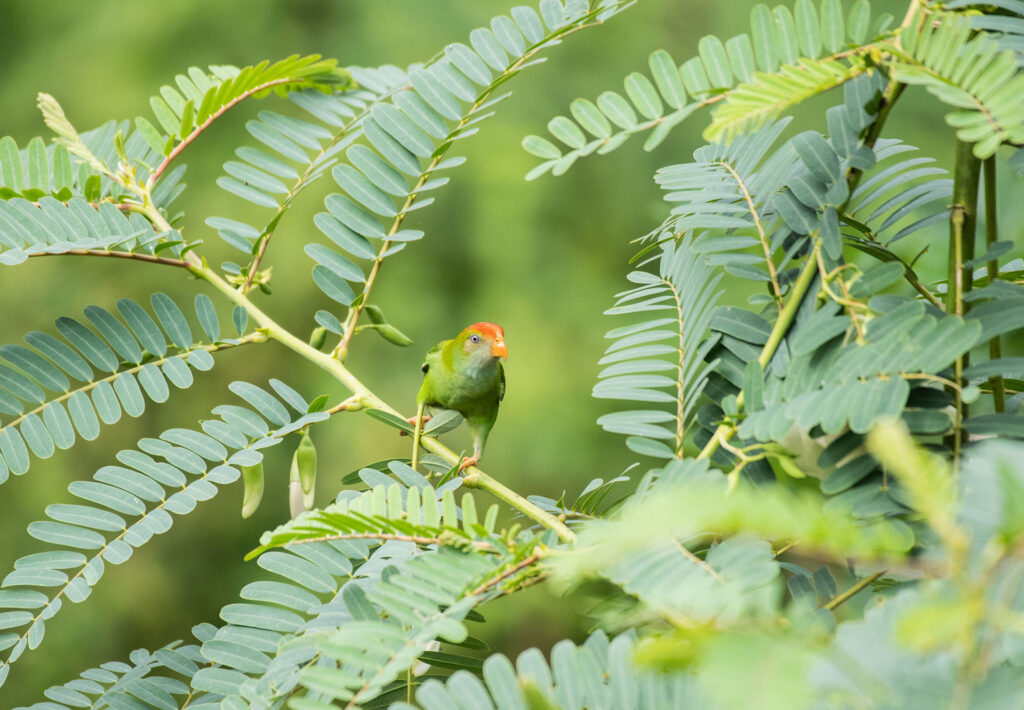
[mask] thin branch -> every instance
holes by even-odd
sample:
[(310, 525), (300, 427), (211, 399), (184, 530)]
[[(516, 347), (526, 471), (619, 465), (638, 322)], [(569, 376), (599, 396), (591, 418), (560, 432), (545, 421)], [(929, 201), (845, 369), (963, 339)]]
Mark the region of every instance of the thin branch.
[(328, 415), (333, 415), (337, 413), (344, 412), (359, 411), (365, 408), (364, 402), (361, 397), (357, 395), (353, 395), (327, 411)]
[(409, 542), (421, 545), (444, 544), (439, 537), (421, 536), (379, 532), (369, 533), (343, 533), (331, 534), (318, 537), (292, 541), (289, 545), (293, 545), (341, 540), (379, 540)]
[(888, 570), (882, 570), (862, 579), (858, 582), (825, 604), (823, 608), (833, 610), (865, 588), (870, 584), (882, 576)]
[(673, 543), (684, 556), (690, 561), (705, 571), (719, 583), (724, 584), (726, 580), (710, 565), (705, 561), (696, 556), (677, 540), (673, 538)]
[[(788, 301), (781, 311), (759, 356), (758, 361), (763, 369), (768, 365), (792, 322), (801, 303), (813, 280), (817, 270), (816, 256), (812, 254), (807, 257), (803, 268), (788, 295)], [(727, 442), (734, 434), (737, 427), (731, 423), (723, 423), (716, 430), (709, 441), (697, 456), (698, 459), (709, 458), (723, 442)], [(742, 390), (737, 396), (737, 407), (742, 408), (744, 399)], [(815, 245), (815, 252), (820, 247)]]
[[(963, 265), (974, 257), (974, 249), (978, 192), (982, 162), (974, 156), (971, 144), (958, 140), (954, 175), (953, 202), (951, 209), (948, 254), (947, 277), (946, 312), (962, 318), (965, 312), (965, 293), (970, 292), (973, 286), (973, 271)], [(964, 438), (963, 423), (968, 414), (968, 408), (962, 397), (962, 393), (959, 388), (952, 390), (956, 415), (953, 433), (945, 438), (947, 444), (952, 449), (954, 461), (958, 458)], [(954, 362), (954, 380), (961, 384), (963, 370), (969, 365), (969, 354), (963, 354)]]
[[(544, 527), (555, 530), (561, 540), (565, 542), (574, 542), (577, 536), (557, 517), (549, 513), (485, 473), (474, 465), (466, 468), (463, 477), (463, 485), (470, 488), (479, 488), (504, 501)], [(454, 466), (460, 458), (435, 439), (423, 437), (420, 446), (441, 456)], [(445, 454), (451, 454), (451, 459)]]
[(922, 295), (926, 300), (934, 306), (940, 309), (944, 309), (944, 306), (940, 300), (912, 274), (904, 270), (904, 277), (918, 293)]
[(755, 226), (763, 249), (777, 306), (781, 310), (783, 303), (781, 288), (778, 278), (769, 243), (757, 209), (750, 193), (747, 188), (745, 183), (733, 167), (724, 161), (715, 161), (715, 163), (725, 168), (732, 176), (741, 190), (750, 212), (753, 217)]
[[(987, 249), (991, 250), (993, 245), (998, 239), (998, 221), (995, 156), (985, 159), (984, 165), (985, 213), (986, 217), (985, 232)], [(994, 408), (995, 412), (1005, 412), (1005, 389), (1002, 375), (994, 375), (989, 380), (993, 395)], [(1001, 336), (997, 335), (989, 342), (989, 358), (994, 361), (1002, 358)], [(999, 269), (998, 258), (992, 258), (987, 263), (988, 284), (993, 284), (998, 277)]]
[(29, 257), (74, 255), (75, 256), (93, 256), (125, 259), (185, 268), (189, 266), (186, 261), (142, 253), (138, 253), (118, 251), (109, 251), (90, 249), (73, 249), (56, 253), (44, 252), (31, 253)]
[[(167, 220), (157, 207), (153, 204), (148, 193), (146, 194), (146, 203), (135, 208), (136, 211), (146, 217), (149, 221), (163, 232), (169, 232), (173, 231), (173, 227)], [(186, 268), (203, 266), (204, 262), (194, 251), (188, 251), (185, 255)]]
[(468, 596), (477, 596), (485, 592), (528, 567), (538, 562), (543, 555), (538, 550), (515, 565), (505, 570), (500, 574), (493, 578), (485, 582), (472, 591)]
[(216, 120), (227, 111), (243, 100), (259, 92), (277, 85), (294, 82), (295, 77), (282, 77), (256, 86), (233, 99), (220, 108), (198, 126), (174, 148), (156, 169), (152, 172), (147, 180), (145, 187), (146, 193), (150, 192), (158, 179), (166, 170), (174, 159), (200, 135)]

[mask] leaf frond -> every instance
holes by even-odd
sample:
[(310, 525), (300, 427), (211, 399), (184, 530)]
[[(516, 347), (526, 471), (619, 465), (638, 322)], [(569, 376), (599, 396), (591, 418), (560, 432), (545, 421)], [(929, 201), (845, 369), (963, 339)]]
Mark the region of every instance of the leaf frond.
[(194, 385), (193, 371), (208, 371), (214, 364), (212, 353), (263, 339), (253, 334), (239, 339), (221, 339), (219, 321), (210, 299), (201, 294), (194, 303), (203, 331), (194, 332), (178, 306), (164, 293), (156, 293), (151, 300), (156, 319), (134, 300), (122, 299), (117, 305), (121, 318), (97, 306), (86, 307), (85, 314), (95, 332), (78, 320), (62, 316), (55, 325), (62, 338), (36, 331), (25, 336), (26, 345), (12, 344), (0, 346), (0, 400), (0, 412), (6, 416), (0, 424), (0, 484), (6, 481), (10, 473), (20, 476), (29, 470), (32, 457), (47, 459), (58, 449), (72, 448), (78, 437), (89, 441), (98, 437), (102, 425), (114, 424), (124, 413), (135, 418), (144, 414), (147, 399), (161, 404), (170, 398), (169, 383), (179, 390)]
[[(65, 599), (77, 604), (88, 598), (109, 564), (120, 565), (129, 559), (137, 548), (170, 529), (174, 515), (186, 515), (219, 492), (219, 488), (240, 478), (239, 466), (253, 465), (262, 460), (261, 449), (278, 444), (284, 436), (329, 416), (325, 413), (288, 415), (286, 407), (268, 392), (243, 382), (244, 388), (235, 387), (255, 410), (230, 404), (213, 410), (221, 418), (202, 422), (202, 431), (180, 428), (167, 430), (158, 437), (139, 440), (138, 449), (118, 452), (119, 464), (102, 467), (90, 481), (75, 481), (67, 488), (81, 503), (49, 505), (46, 519), (30, 523), (29, 535), (51, 546), (50, 550), (21, 557), (0, 584), (0, 608), (20, 610), (10, 627), (24, 630), (3, 635), (1, 645), (9, 651), (0, 666), (3, 676), (27, 649), (36, 649), (43, 641), (46, 625), (60, 610)], [(265, 416), (277, 427), (272, 429)]]

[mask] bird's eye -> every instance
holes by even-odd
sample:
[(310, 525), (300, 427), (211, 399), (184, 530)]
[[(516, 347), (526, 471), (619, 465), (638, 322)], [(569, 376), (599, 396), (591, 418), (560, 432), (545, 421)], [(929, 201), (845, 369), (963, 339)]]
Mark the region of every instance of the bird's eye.
[(479, 343), (480, 341), (480, 336), (475, 334), (470, 338), (473, 343)]

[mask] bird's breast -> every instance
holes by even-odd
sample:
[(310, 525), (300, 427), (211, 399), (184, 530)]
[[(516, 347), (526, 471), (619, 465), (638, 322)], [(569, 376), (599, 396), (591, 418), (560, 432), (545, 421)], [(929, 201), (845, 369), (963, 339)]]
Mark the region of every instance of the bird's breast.
[(497, 401), (498, 396), (499, 376), (496, 367), (487, 369), (468, 368), (457, 377), (447, 378), (435, 386), (435, 393), (436, 403), (442, 407), (455, 410), (465, 414), (484, 404), (492, 404), (491, 400)]

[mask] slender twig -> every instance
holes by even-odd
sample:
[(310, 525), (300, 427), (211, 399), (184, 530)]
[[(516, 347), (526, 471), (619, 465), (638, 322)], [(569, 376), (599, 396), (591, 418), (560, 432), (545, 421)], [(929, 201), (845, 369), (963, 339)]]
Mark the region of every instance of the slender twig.
[(184, 268), (188, 268), (188, 263), (182, 260), (175, 259), (142, 253), (88, 249), (71, 249), (61, 252), (37, 252), (28, 255), (32, 257), (73, 255), (75, 256), (92, 256), (134, 260)]
[[(788, 295), (788, 300), (775, 323), (767, 341), (763, 347), (758, 360), (763, 369), (771, 360), (791, 324), (802, 301), (812, 282), (817, 271), (816, 255), (810, 254)], [(709, 458), (723, 442), (727, 442), (737, 430), (733, 423), (723, 423), (714, 432), (711, 439), (697, 456), (698, 459)], [(737, 395), (737, 407), (743, 407), (743, 391)], [(819, 248), (816, 244), (815, 251)]]
[[(982, 162), (973, 154), (973, 146), (968, 142), (958, 140), (950, 221), (947, 274), (946, 312), (962, 318), (965, 312), (964, 295), (973, 288), (973, 270), (963, 266), (973, 258), (974, 250), (978, 192)], [(952, 450), (954, 462), (958, 458), (964, 437), (963, 423), (968, 414), (968, 407), (963, 400), (961, 390), (952, 390), (956, 415), (953, 431), (945, 440)], [(957, 358), (954, 364), (954, 380), (961, 384), (963, 371), (969, 365), (969, 353)]]
[(798, 544), (798, 541), (795, 540), (790, 542), (775, 550), (774, 554), (776, 558), (777, 558)]
[[(147, 193), (146, 200), (146, 204), (136, 207), (134, 210), (143, 215), (163, 232), (168, 232), (173, 231), (173, 227), (151, 200)], [(186, 263), (186, 268), (204, 266), (204, 261), (195, 252), (190, 250), (184, 254), (184, 260)]]
[[(522, 513), (547, 528), (554, 530), (564, 542), (574, 542), (577, 536), (562, 521), (488, 475), (474, 466), (466, 467), (463, 477), (463, 485), (470, 488), (478, 488), (486, 491), (514, 507)], [(439, 455), (454, 466), (460, 458), (435, 439), (424, 436), (421, 440), (421, 446)]]
[[(378, 540), (411, 542), (422, 545), (445, 545), (444, 540), (440, 537), (422, 536), (380, 532), (371, 532), (367, 533), (339, 533), (326, 535), (318, 537), (292, 541), (289, 545), (293, 545), (341, 540)], [(475, 549), (482, 551), (489, 551), (494, 549), (489, 543), (480, 541), (469, 541)]]
[(918, 293), (922, 295), (927, 301), (937, 308), (944, 309), (943, 303), (911, 273), (907, 273), (906, 268), (904, 271), (904, 277)]
[(909, 373), (900, 371), (899, 376), (908, 380), (924, 380), (939, 383), (949, 388), (958, 390), (962, 389), (959, 383), (953, 380), (929, 373), (921, 372), (913, 372)]
[[(998, 239), (998, 222), (995, 157), (993, 156), (984, 161), (985, 213), (986, 217), (985, 232), (987, 249), (991, 250), (993, 245)], [(993, 396), (994, 408), (996, 412), (1005, 412), (1005, 390), (1002, 376), (994, 375), (989, 380)], [(995, 335), (989, 343), (989, 359), (995, 361), (1002, 357), (1001, 346), (1001, 335)], [(998, 277), (999, 269), (998, 258), (992, 258), (987, 263), (988, 284), (993, 284)]]
[(150, 192), (158, 179), (166, 170), (176, 157), (212, 124), (216, 120), (227, 111), (243, 100), (259, 92), (277, 85), (295, 82), (296, 77), (282, 77), (256, 86), (231, 100), (216, 111), (201, 124), (193, 129), (190, 134), (182, 139), (181, 143), (177, 144), (161, 163), (150, 175), (145, 185), (146, 193)]
[(855, 584), (826, 603), (823, 608), (833, 610), (883, 575), (887, 570), (883, 570), (874, 573), (862, 579)]
[(477, 596), (487, 591), (498, 584), (528, 567), (538, 562), (542, 556), (541, 552), (537, 551), (532, 554), (495, 577), (490, 579), (470, 592), (469, 596)]
[(696, 556), (677, 540), (673, 538), (672, 542), (681, 553), (685, 557), (690, 561), (705, 571), (719, 583), (724, 584), (725, 580), (714, 568), (705, 561)]
[(330, 415), (342, 412), (353, 411), (358, 411), (365, 408), (364, 403), (361, 397), (356, 395), (354, 395), (326, 411)]
[(780, 310), (783, 306), (782, 293), (775, 266), (772, 256), (771, 248), (754, 201), (745, 183), (733, 167), (724, 161), (715, 161), (715, 164), (720, 165), (729, 172), (741, 190), (750, 212), (753, 217), (756, 230), (764, 252), (769, 272), (770, 280), (776, 303)]
[(685, 383), (684, 379), (685, 365), (685, 331), (682, 325), (684, 315), (680, 295), (675, 285), (668, 279), (661, 280), (670, 290), (673, 296), (678, 317), (679, 330), (678, 341), (678, 357), (676, 387), (676, 439), (674, 448), (677, 458), (682, 456), (685, 440), (685, 399), (684, 395)]

